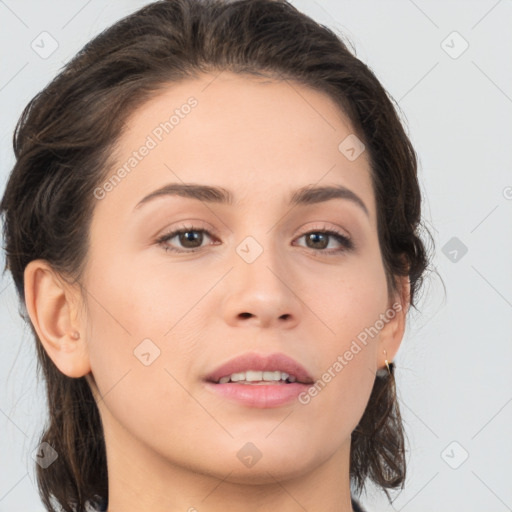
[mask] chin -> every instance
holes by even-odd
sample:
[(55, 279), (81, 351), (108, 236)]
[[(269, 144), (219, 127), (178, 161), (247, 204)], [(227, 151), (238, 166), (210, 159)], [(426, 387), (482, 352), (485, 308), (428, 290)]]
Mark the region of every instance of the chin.
[(224, 446), (220, 447), (213, 453), (208, 453), (208, 458), (194, 458), (199, 464), (192, 470), (237, 484), (251, 484), (256, 485), (274, 483), (278, 480), (287, 480), (303, 476), (317, 467), (330, 458), (335, 448), (315, 446), (306, 440), (285, 446), (281, 439), (277, 437), (272, 442), (254, 437), (254, 442), (246, 441), (242, 442), (230, 440), (229, 447)]

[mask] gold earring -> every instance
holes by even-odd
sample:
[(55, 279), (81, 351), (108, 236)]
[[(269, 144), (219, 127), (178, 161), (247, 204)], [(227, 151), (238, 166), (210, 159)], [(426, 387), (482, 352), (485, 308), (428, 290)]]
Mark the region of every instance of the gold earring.
[(389, 364), (387, 357), (387, 353), (385, 349), (384, 351), (385, 359), (385, 364), (387, 369), (389, 373), (390, 375), (391, 373), (391, 372)]
[(387, 354), (386, 350), (382, 350), (385, 356), (385, 368), (379, 368), (376, 373), (376, 376), (384, 378), (392, 375), (391, 370), (390, 363), (387, 358)]

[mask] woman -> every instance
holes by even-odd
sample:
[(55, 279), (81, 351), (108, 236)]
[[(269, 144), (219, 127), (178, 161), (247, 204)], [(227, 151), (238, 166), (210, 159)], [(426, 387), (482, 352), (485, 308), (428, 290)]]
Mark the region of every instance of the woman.
[(367, 66), (354, 57), (338, 37), (282, 0), (166, 0), (151, 4), (120, 21), (91, 41), (25, 109), (15, 133), (16, 162), (2, 200), (7, 261), (37, 344), (39, 362), (47, 384), (49, 424), (42, 434), (37, 473), (41, 498), (47, 510), (169, 511), (292, 510), (362, 511), (355, 498), (369, 479), (386, 491), (403, 485), (406, 468), (403, 430), (395, 393), (393, 360), (402, 341), (406, 320), (428, 262), (419, 232), (421, 216), (415, 152), (384, 89)]

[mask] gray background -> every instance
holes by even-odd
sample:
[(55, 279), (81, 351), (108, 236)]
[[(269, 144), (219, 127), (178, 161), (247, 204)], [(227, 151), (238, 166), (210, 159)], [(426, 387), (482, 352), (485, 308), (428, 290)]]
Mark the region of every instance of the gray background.
[[(512, 320), (512, 152), (512, 4), (511, 0), (453, 1), (400, 0), (392, 1), (293, 0), (293, 4), (320, 22), (344, 34), (354, 44), (357, 56), (371, 67), (385, 87), (399, 103), (407, 130), (419, 155), (421, 185), (425, 195), (424, 217), (437, 242), (434, 263), (447, 289), (435, 273), (427, 279), (419, 313), (413, 312), (397, 361), (399, 394), (410, 447), (407, 483), (390, 507), (383, 495), (372, 489), (362, 500), (370, 512), (396, 510), (420, 512), (512, 510), (511, 464), (512, 454)], [(24, 106), (88, 40), (114, 21), (149, 2), (141, 1), (62, 0), (49, 2), (32, 0), (0, 0), (0, 150), (1, 154), (0, 191), (4, 185), (13, 162), (11, 133)], [(14, 286), (6, 274), (0, 282), (0, 454), (0, 511), (42, 511), (35, 485), (32, 455), (44, 417), (43, 385), (37, 382), (34, 343), (18, 315)], [(49, 57), (39, 53), (52, 50), (52, 40), (41, 32), (47, 31), (59, 46)]]

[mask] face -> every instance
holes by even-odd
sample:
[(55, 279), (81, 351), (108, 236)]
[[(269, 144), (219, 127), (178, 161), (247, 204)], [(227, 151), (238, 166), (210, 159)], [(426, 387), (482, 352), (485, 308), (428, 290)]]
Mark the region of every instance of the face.
[[(99, 402), (109, 454), (136, 454), (162, 466), (183, 466), (222, 479), (230, 470), (232, 480), (266, 480), (271, 475), (299, 475), (329, 460), (348, 460), (350, 435), (366, 408), (377, 367), (382, 365), (383, 334), (390, 325), (391, 306), (377, 235), (376, 209), (366, 152), (355, 158), (350, 145), (351, 125), (329, 97), (298, 84), (257, 79), (227, 72), (169, 86), (132, 115), (114, 153), (116, 163), (104, 184), (97, 189), (84, 282), (88, 314), (82, 319), (91, 371), (89, 382), (103, 398)], [(207, 379), (245, 370), (286, 370), (299, 381), (318, 381), (316, 393), (304, 382), (260, 384), (264, 374), (244, 374), (260, 383), (210, 383)], [(342, 192), (328, 196), (310, 193), (313, 187), (333, 187)], [(187, 184), (214, 187), (219, 191), (173, 187)], [(240, 364), (216, 371), (220, 366), (246, 354)]]

